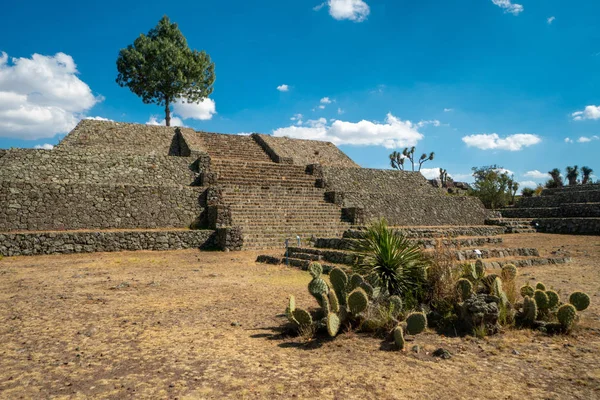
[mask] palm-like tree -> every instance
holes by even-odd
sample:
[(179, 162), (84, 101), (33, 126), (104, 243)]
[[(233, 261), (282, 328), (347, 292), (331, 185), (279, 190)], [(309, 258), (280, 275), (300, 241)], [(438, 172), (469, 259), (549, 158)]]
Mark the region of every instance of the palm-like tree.
[(546, 187), (551, 188), (562, 187), (563, 185), (563, 181), (560, 170), (557, 168), (555, 168), (550, 171), (547, 173), (551, 176), (551, 180), (550, 180), (546, 183)]
[(584, 166), (581, 168), (582, 176), (582, 184), (586, 184), (590, 182), (590, 177), (593, 172), (594, 171), (590, 168), (586, 166)]
[(577, 165), (573, 166), (574, 167), (568, 166), (566, 168), (566, 172), (567, 172), (566, 176), (568, 180), (570, 186), (576, 185), (577, 183), (577, 179), (579, 175), (579, 170)]

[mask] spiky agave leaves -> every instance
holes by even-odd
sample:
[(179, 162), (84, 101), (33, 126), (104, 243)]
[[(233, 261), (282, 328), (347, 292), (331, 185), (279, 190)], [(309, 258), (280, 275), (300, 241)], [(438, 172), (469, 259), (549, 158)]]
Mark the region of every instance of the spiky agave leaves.
[(575, 306), (571, 304), (564, 304), (558, 309), (557, 314), (557, 319), (564, 329), (567, 332), (571, 330), (576, 319), (577, 313)]
[(576, 307), (577, 312), (578, 311), (582, 311), (588, 308), (590, 303), (590, 296), (583, 292), (575, 292), (570, 295), (569, 299), (569, 303)]
[(421, 312), (414, 312), (409, 314), (406, 320), (406, 329), (408, 334), (412, 335), (416, 335), (423, 332), (427, 327), (427, 320), (425, 314)]
[(404, 349), (405, 343), (404, 335), (403, 330), (401, 326), (397, 326), (393, 331), (393, 335), (394, 341), (398, 349), (400, 350)]
[(353, 315), (357, 315), (366, 310), (368, 306), (368, 296), (362, 288), (355, 288), (349, 295), (347, 301), (348, 306), (349, 310)]
[(360, 254), (360, 264), (356, 266), (357, 271), (365, 274), (374, 273), (378, 276), (383, 288), (391, 295), (407, 295), (411, 298), (418, 300), (423, 296), (423, 287), (426, 283), (426, 270), (428, 262), (422, 251), (417, 244), (412, 243), (399, 232), (388, 228), (385, 220), (381, 220), (368, 228), (356, 243), (353, 249)]

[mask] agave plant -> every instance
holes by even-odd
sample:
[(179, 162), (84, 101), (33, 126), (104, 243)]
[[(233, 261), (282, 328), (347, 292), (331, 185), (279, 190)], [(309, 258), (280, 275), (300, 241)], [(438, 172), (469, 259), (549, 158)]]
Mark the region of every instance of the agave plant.
[(426, 282), (426, 269), (428, 265), (428, 260), (418, 246), (412, 243), (396, 230), (388, 228), (387, 223), (383, 219), (372, 224), (357, 242), (354, 248), (361, 256), (355, 268), (359, 273), (366, 275), (372, 273), (377, 275), (382, 285), (387, 291), (389, 295), (398, 295), (402, 297), (417, 300), (422, 297), (422, 289)]
[(568, 184), (571, 186), (577, 184), (577, 179), (579, 175), (578, 165), (572, 166), (574, 167), (568, 166), (566, 168), (566, 172), (567, 172), (566, 176), (568, 180)]
[(592, 169), (586, 166), (584, 166), (581, 168), (582, 176), (582, 184), (586, 184), (590, 182), (590, 178), (593, 171)]

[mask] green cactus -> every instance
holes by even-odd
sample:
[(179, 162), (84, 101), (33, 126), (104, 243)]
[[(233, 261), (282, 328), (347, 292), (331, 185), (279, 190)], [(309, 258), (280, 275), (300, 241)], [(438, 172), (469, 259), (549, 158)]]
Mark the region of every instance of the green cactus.
[(366, 282), (362, 282), (359, 286), (361, 288), (366, 292), (369, 298), (373, 298), (374, 293), (374, 289), (370, 284), (365, 281)]
[(412, 335), (416, 335), (423, 332), (427, 327), (427, 320), (425, 314), (421, 312), (413, 312), (407, 317), (406, 322), (406, 329), (408, 334)]
[(557, 318), (559, 322), (563, 327), (566, 331), (570, 331), (575, 321), (577, 313), (575, 305), (569, 304), (564, 304), (558, 309), (557, 314)]
[(469, 280), (464, 278), (462, 278), (457, 281), (456, 286), (456, 290), (462, 301), (468, 299), (471, 295), (473, 291), (473, 286)]
[(398, 327), (394, 328), (393, 333), (394, 341), (398, 349), (400, 350), (404, 349), (405, 343), (404, 337), (403, 330), (401, 326), (396, 326)]
[(401, 298), (397, 295), (393, 295), (388, 298), (391, 308), (391, 313), (394, 318), (398, 318), (402, 311), (403, 306), (403, 302)]
[(308, 270), (310, 274), (314, 279), (318, 278), (322, 275), (323, 271), (323, 269), (320, 263), (317, 262), (313, 262), (309, 264), (308, 269)]
[(513, 281), (515, 280), (518, 274), (518, 270), (516, 266), (512, 264), (505, 264), (502, 268), (501, 276), (502, 280), (506, 282)]
[(323, 315), (327, 315), (331, 312), (331, 308), (328, 295), (327, 293), (323, 293), (321, 296), (321, 307), (323, 311)]
[(327, 330), (330, 337), (335, 337), (337, 334), (339, 330), (340, 326), (340, 321), (339, 317), (335, 314), (330, 312), (327, 316), (326, 321)]
[(348, 290), (351, 291), (359, 287), (364, 281), (363, 277), (358, 274), (352, 274), (350, 278), (350, 280)]
[(329, 275), (329, 278), (332, 286), (335, 291), (340, 304), (344, 305), (346, 302), (347, 291), (346, 290), (348, 283), (348, 277), (344, 271), (337, 267), (332, 269)]
[(560, 302), (560, 298), (557, 292), (556, 292), (552, 290), (549, 290), (545, 292), (548, 297), (549, 301), (549, 303), (548, 308), (551, 309), (555, 308)]
[(338, 313), (340, 310), (340, 305), (335, 290), (330, 290), (328, 296), (330, 311), (334, 313)]
[(293, 313), (295, 310), (295, 298), (292, 294), (289, 299), (289, 302), (285, 312), (286, 316), (291, 323), (298, 325), (298, 321), (294, 318)]
[(475, 265), (475, 270), (477, 279), (482, 279), (485, 275), (486, 268), (482, 260), (481, 259), (477, 259)]
[(295, 296), (291, 295), (290, 295), (289, 300), (288, 309), (291, 313), (292, 312), (295, 310)]
[(309, 291), (317, 301), (322, 308), (323, 306), (323, 298), (326, 297), (329, 291), (329, 288), (326, 282), (321, 277), (317, 277), (312, 279), (308, 286)]
[(575, 306), (576, 310), (578, 311), (582, 311), (588, 308), (590, 304), (590, 296), (583, 292), (575, 292), (570, 295), (569, 299), (569, 303)]
[(500, 298), (500, 302), (503, 306), (507, 306), (509, 302), (506, 294), (504, 290), (503, 291), (502, 281), (500, 277), (496, 277), (493, 282), (492, 285), (492, 294)]
[(302, 309), (296, 308), (292, 313), (294, 319), (299, 326), (302, 327), (311, 325), (313, 321), (311, 315), (306, 311)]
[(548, 295), (544, 291), (537, 289), (534, 293), (534, 299), (538, 309), (544, 311), (549, 309), (550, 301)]
[(347, 302), (350, 311), (353, 315), (357, 315), (364, 311), (368, 306), (368, 296), (362, 288), (356, 288), (349, 294)]
[(524, 298), (523, 307), (523, 318), (527, 323), (531, 324), (536, 320), (538, 312), (537, 306), (535, 301), (531, 298), (529, 296), (525, 296)]
[(546, 289), (545, 285), (543, 283), (539, 282), (537, 283), (535, 288), (538, 290), (545, 291)]
[(526, 297), (526, 296), (531, 297), (533, 297), (535, 290), (535, 289), (528, 284), (526, 285), (525, 285), (520, 288), (520, 292), (521, 296)]
[(481, 283), (483, 284), (486, 289), (488, 293), (493, 294), (493, 286), (496, 279), (500, 277), (496, 274), (489, 274), (491, 275), (487, 275), (481, 279)]
[(466, 263), (465, 263), (461, 265), (463, 272), (463, 273), (462, 277), (469, 280), (470, 281), (475, 281), (478, 279), (474, 264)]

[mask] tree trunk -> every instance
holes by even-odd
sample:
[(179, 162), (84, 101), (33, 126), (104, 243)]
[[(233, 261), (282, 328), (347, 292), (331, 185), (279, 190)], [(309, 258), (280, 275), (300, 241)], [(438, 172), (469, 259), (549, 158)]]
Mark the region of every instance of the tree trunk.
[(165, 120), (166, 126), (170, 126), (171, 117), (170, 114), (170, 103), (168, 99), (166, 99), (165, 102)]

